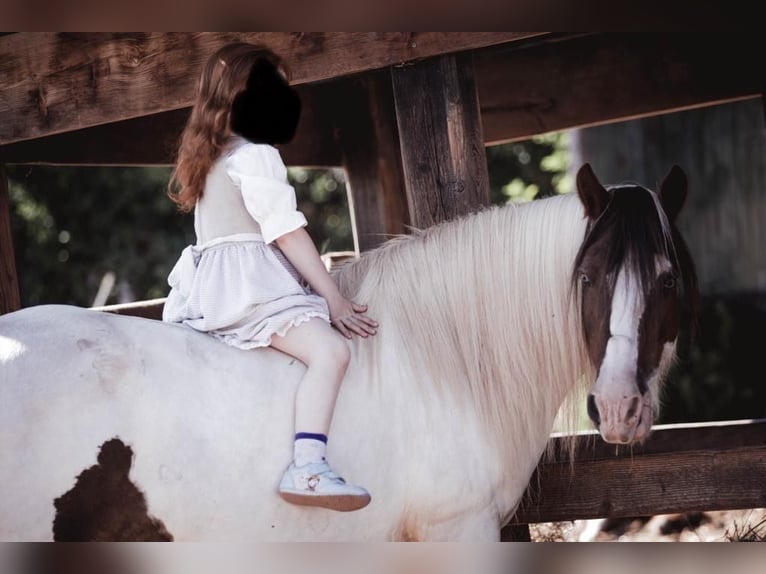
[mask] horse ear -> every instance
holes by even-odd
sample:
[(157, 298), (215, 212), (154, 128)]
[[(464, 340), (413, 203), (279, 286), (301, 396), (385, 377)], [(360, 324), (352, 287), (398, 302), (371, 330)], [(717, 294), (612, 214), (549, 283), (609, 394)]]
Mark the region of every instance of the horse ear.
[(684, 172), (678, 165), (674, 165), (661, 183), (659, 193), (661, 204), (668, 218), (671, 222), (675, 221), (683, 206), (687, 195), (688, 185), (687, 177)]
[(576, 180), (577, 188), (580, 199), (585, 208), (585, 212), (588, 217), (593, 220), (597, 219), (605, 210), (610, 198), (609, 194), (599, 181), (589, 163), (584, 163), (577, 172)]

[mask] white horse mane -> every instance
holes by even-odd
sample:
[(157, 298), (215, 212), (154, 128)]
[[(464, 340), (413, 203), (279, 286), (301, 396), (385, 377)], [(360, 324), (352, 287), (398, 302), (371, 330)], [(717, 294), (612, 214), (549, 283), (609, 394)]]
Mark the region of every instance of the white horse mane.
[(540, 423), (539, 417), (554, 417), (556, 406), (579, 385), (593, 378), (582, 337), (578, 305), (570, 286), (572, 263), (585, 234), (586, 222), (580, 201), (574, 194), (524, 204), (489, 208), (411, 235), (398, 237), (339, 269), (335, 276), (344, 293), (369, 305), (369, 314), (380, 321), (379, 336), (355, 344), (355, 355), (367, 355), (361, 364), (371, 365), (387, 345), (396, 345), (395, 354), (413, 370), (408, 374), (424, 382), (413, 386), (427, 393), (454, 393), (460, 405), (471, 404), (491, 436), (502, 442), (509, 453), (513, 444), (534, 435), (532, 428)]

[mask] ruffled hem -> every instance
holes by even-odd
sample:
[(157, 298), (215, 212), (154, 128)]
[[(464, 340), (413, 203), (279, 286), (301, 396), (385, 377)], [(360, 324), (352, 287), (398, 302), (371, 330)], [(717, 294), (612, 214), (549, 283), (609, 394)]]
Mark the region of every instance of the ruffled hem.
[(295, 269), (278, 249), (258, 241), (225, 241), (202, 248), (187, 248), (168, 279), (172, 288), (166, 301), (163, 317), (165, 321), (181, 323), (198, 331), (210, 334), (228, 345), (242, 349), (251, 349), (270, 345), (274, 334), (283, 335), (292, 327), (315, 317), (330, 322), (327, 302), (308, 287)]
[(274, 336), (284, 337), (289, 330), (314, 318), (319, 318), (331, 324), (329, 317), (325, 314), (314, 311), (308, 311), (294, 318), (279, 329), (268, 334), (265, 339), (257, 339), (244, 341), (232, 336), (212, 332), (211, 334), (225, 343), (230, 346), (244, 350), (249, 350), (266, 347), (271, 345), (271, 341)]

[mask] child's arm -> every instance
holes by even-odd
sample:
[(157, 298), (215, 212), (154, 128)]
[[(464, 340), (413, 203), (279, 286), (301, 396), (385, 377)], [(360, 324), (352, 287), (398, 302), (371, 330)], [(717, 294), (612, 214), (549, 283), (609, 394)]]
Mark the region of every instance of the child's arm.
[(367, 306), (357, 304), (345, 298), (340, 292), (335, 282), (327, 271), (312, 240), (305, 229), (302, 227), (274, 239), (276, 244), (301, 275), (311, 286), (315, 292), (323, 297), (327, 301), (332, 323), (346, 338), (351, 338), (352, 332), (363, 337), (376, 334), (378, 323), (366, 315)]

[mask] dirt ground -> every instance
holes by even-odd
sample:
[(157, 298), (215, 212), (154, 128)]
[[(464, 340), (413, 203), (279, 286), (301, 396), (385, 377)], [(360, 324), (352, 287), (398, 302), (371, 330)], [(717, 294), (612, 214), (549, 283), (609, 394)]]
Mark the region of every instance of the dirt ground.
[(647, 517), (639, 517), (621, 520), (595, 520), (536, 524), (530, 525), (530, 533), (533, 542), (571, 542), (575, 541), (620, 542), (717, 542), (744, 541), (766, 541), (766, 509), (749, 509), (744, 510), (705, 512)]

